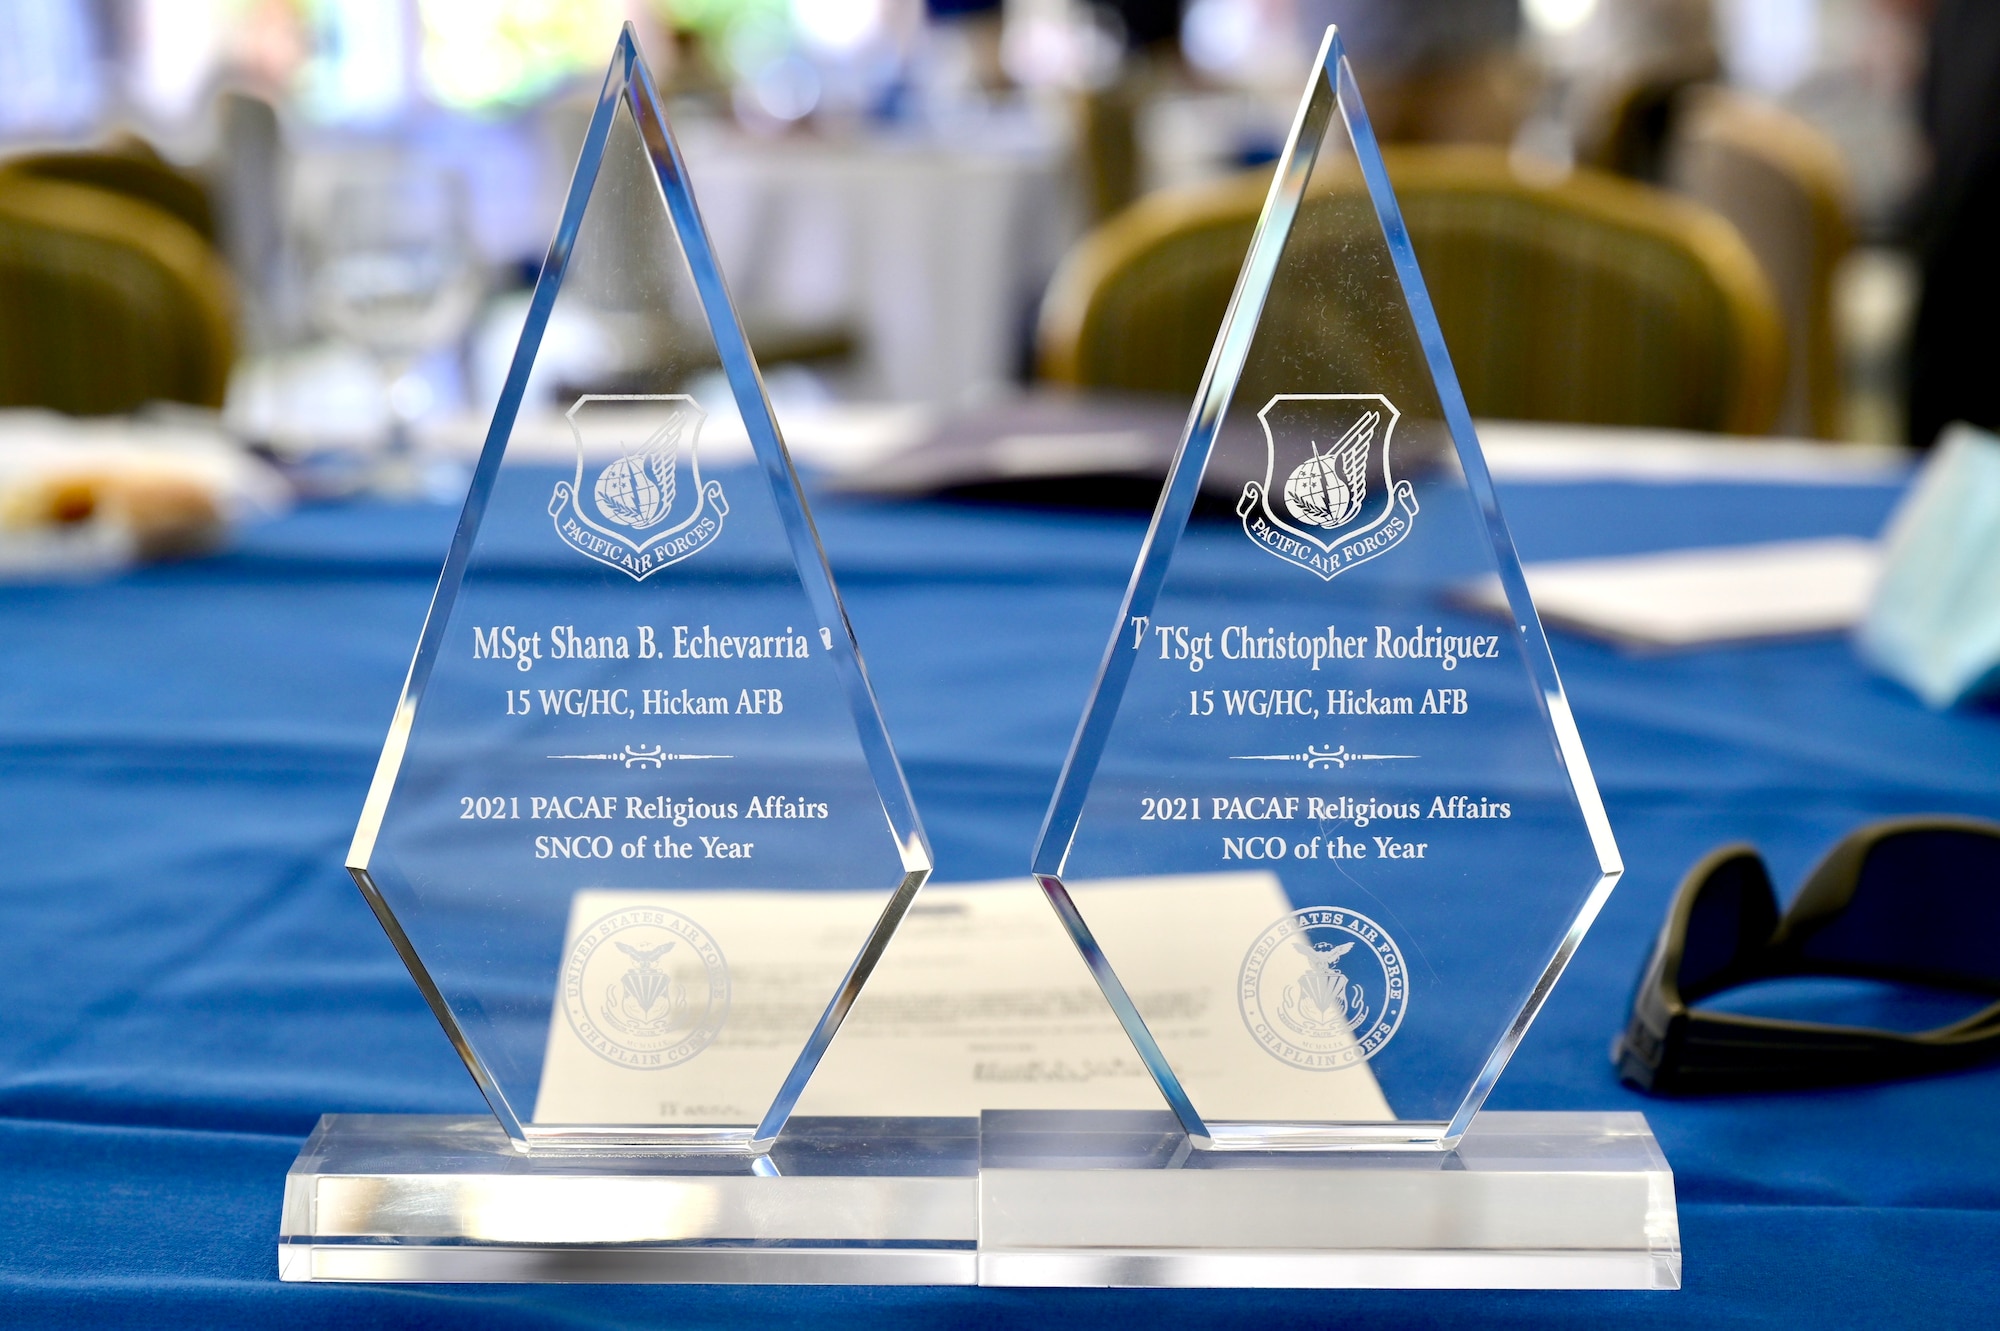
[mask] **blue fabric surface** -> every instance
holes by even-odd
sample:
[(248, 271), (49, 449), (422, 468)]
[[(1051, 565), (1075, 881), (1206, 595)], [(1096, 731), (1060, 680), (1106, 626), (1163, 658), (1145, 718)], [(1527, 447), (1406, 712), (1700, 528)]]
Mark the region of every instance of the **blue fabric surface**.
[[(1680, 1294), (1496, 1294), (280, 1286), (274, 1268), (281, 1177), (322, 1111), (480, 1112), (480, 1100), (340, 865), (453, 522), (442, 508), (366, 506), (309, 509), (251, 532), (228, 555), (93, 585), (0, 589), (0, 1324), (222, 1326), (293, 1317), (331, 1325), (707, 1327), (810, 1319), (815, 1326), (1017, 1325), (1083, 1316), (1128, 1325), (1764, 1325), (1994, 1325), (2000, 1314), (2000, 1145), (1987, 1122), (2000, 1100), (2000, 1069), (1831, 1093), (1681, 1102), (1647, 1100), (1616, 1083), (1606, 1052), (1672, 888), (1692, 859), (1724, 839), (1756, 841), (1787, 888), (1841, 832), (1868, 818), (1932, 810), (2000, 817), (2000, 711), (1936, 715), (1862, 669), (1834, 638), (1641, 657), (1562, 635), (1555, 648), (1629, 871), (1493, 1098), (1493, 1107), (1643, 1109), (1677, 1172), (1687, 1283)], [(1144, 527), (1138, 519), (821, 498), (820, 525), (946, 880), (1021, 873)], [(1512, 485), (1502, 498), (1527, 559), (1877, 531), (1898, 493), (1891, 486)]]

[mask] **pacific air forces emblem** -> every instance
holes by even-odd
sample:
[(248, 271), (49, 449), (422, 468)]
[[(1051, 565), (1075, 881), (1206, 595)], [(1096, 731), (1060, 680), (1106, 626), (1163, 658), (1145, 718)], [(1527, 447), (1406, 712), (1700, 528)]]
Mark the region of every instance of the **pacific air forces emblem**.
[[(700, 551), (720, 534), (728, 506), (719, 480), (702, 481), (697, 450), (705, 413), (686, 395), (584, 395), (565, 413), (578, 448), (575, 479), (557, 483), (548, 507), (559, 537), (578, 552), (641, 580)], [(606, 445), (615, 445), (618, 453), (586, 486), (586, 452), (607, 453)], [(634, 411), (649, 404), (665, 411)]]
[(1411, 532), (1419, 507), (1411, 484), (1392, 477), (1390, 447), (1400, 412), (1381, 394), (1279, 394), (1258, 413), (1268, 446), (1265, 479), (1247, 482), (1236, 507), (1247, 535), (1268, 553), (1327, 579), (1389, 551)]

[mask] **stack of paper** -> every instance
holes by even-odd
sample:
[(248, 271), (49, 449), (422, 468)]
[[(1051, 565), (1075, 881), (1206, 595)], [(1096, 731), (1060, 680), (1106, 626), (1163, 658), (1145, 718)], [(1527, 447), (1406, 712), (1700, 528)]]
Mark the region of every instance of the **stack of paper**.
[[(1523, 572), (1543, 621), (1629, 643), (1658, 647), (1682, 647), (1714, 642), (1844, 631), (1860, 622), (1880, 572), (1880, 551), (1876, 543), (1851, 536), (1525, 565)], [(1497, 577), (1465, 590), (1464, 599), (1477, 606), (1507, 613)]]
[[(987, 1108), (1165, 1109), (1163, 1099), (1040, 889), (1029, 879), (923, 887), (797, 1106), (801, 1114), (972, 1116)], [(791, 1065), (827, 992), (804, 982), (787, 995), (771, 980), (833, 965), (836, 975), (881, 907), (876, 894), (832, 892), (782, 894), (787, 930), (765, 928), (774, 904), (767, 893), (584, 891), (573, 899), (570, 934), (609, 911), (648, 903), (690, 913), (737, 947), (727, 958), (732, 973), (760, 972), (759, 1002), (735, 1002), (717, 1042), (678, 1069), (632, 1070), (599, 1059), (574, 1034), (556, 1001), (534, 1117), (537, 1122), (677, 1123), (756, 1116)], [(1094, 918), (1127, 921), (1122, 938), (1149, 936), (1146, 948), (1116, 959), (1125, 984), (1186, 1077), (1208, 1088), (1203, 1109), (1221, 1118), (1260, 1116), (1380, 1122), (1394, 1116), (1367, 1064), (1327, 1071), (1301, 1070), (1270, 1056), (1248, 1036), (1234, 1004), (1246, 937), (1254, 938), (1291, 907), (1275, 874), (1252, 872), (1180, 875), (1075, 885)]]

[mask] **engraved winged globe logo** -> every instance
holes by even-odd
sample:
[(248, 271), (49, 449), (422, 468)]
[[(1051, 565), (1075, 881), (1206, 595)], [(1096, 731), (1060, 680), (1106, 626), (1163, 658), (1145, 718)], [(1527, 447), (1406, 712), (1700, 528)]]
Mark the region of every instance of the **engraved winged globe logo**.
[(685, 987), (657, 965), (675, 946), (673, 940), (651, 947), (636, 947), (620, 941), (613, 944), (635, 963), (607, 988), (601, 1016), (613, 1028), (629, 1035), (657, 1036), (687, 1021), (689, 1003)]
[[(702, 550), (720, 536), (729, 508), (720, 479), (702, 477), (699, 454), (700, 432), (706, 413), (687, 395), (585, 395), (565, 413), (578, 449), (573, 479), (557, 480), (547, 507), (559, 539), (581, 554), (641, 580)], [(586, 453), (614, 446), (618, 456), (586, 482)], [(627, 443), (627, 431), (638, 434), (645, 430), (636, 446)], [(689, 473), (685, 485), (679, 479), (683, 468)]]
[(1340, 960), (1356, 945), (1352, 942), (1336, 946), (1329, 943), (1314, 944), (1294, 938), (1293, 947), (1306, 958), (1307, 965), (1295, 984), (1286, 988), (1279, 1019), (1300, 1033), (1318, 1039), (1343, 1028), (1349, 1031), (1359, 1028), (1369, 1017), (1363, 986), (1350, 980), (1339, 968)]
[(1292, 471), (1282, 491), (1287, 509), (1301, 523), (1325, 529), (1343, 527), (1358, 515), (1365, 501), (1369, 453), (1382, 413), (1370, 409), (1355, 420), (1333, 445), (1322, 453), (1316, 441), (1312, 443), (1310, 456)]
[(595, 482), (594, 495), (599, 510), (609, 521), (641, 531), (662, 522), (672, 509), (676, 488), (676, 475), (684, 417), (677, 416), (651, 433), (639, 446), (603, 469)]
[(1401, 413), (1384, 394), (1300, 394), (1275, 394), (1257, 414), (1265, 437), (1264, 474), (1245, 483), (1236, 506), (1246, 536), (1266, 553), (1326, 580), (1395, 549), (1411, 532), (1420, 507), (1413, 482), (1395, 477), (1391, 451)]

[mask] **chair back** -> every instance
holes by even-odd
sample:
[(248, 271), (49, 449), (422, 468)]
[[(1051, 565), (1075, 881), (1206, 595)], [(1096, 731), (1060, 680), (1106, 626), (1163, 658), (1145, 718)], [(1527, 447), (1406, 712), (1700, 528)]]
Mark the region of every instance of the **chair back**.
[[(1495, 417), (1759, 433), (1774, 417), (1783, 370), (1784, 337), (1770, 288), (1744, 242), (1724, 219), (1675, 195), (1595, 172), (1579, 171), (1551, 184), (1523, 179), (1502, 150), (1475, 147), (1410, 147), (1385, 150), (1390, 174), (1461, 385), (1475, 414)], [(1041, 372), (1055, 382), (1191, 396), (1199, 382), (1264, 200), (1269, 176), (1259, 173), (1189, 190), (1150, 195), (1085, 238), (1066, 258), (1045, 297), (1039, 334)], [(1357, 180), (1316, 189), (1302, 208), (1290, 244), (1337, 267), (1342, 243), (1335, 217), (1361, 204)], [(1329, 283), (1323, 300), (1269, 307), (1261, 334), (1329, 342), (1352, 314), (1335, 308), (1341, 284)], [(1273, 316), (1298, 326), (1274, 330)]]
[(0, 172), (91, 186), (140, 200), (168, 213), (196, 231), (206, 241), (215, 242), (217, 231), (208, 194), (199, 182), (165, 162), (144, 140), (129, 136), (100, 149), (28, 153), (0, 161)]
[(1770, 280), (1786, 327), (1789, 355), (1777, 429), (1787, 434), (1837, 438), (1841, 423), (1841, 378), (1832, 300), (1834, 271), (1853, 242), (1849, 222), (1851, 189), (1839, 149), (1808, 122), (1777, 104), (1719, 87), (1702, 87), (1684, 93), (1666, 155), (1665, 183), (1726, 217), (1737, 227)]
[(0, 406), (45, 406), (79, 415), (125, 412), (156, 399), (220, 406), (233, 356), (230, 282), (222, 261), (192, 228), (150, 204), (99, 188), (0, 170)]

